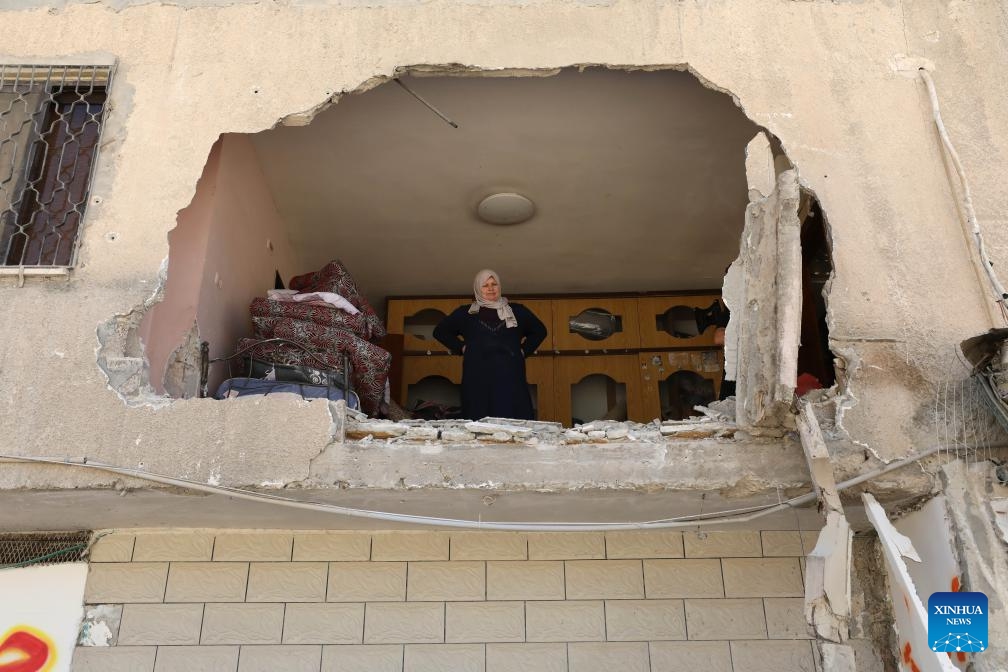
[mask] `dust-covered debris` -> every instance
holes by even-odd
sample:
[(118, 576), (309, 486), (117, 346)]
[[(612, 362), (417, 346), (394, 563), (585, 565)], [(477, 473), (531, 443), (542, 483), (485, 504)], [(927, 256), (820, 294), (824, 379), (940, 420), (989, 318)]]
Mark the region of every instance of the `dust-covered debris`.
[(102, 647), (115, 646), (117, 643), (123, 608), (122, 604), (100, 604), (87, 606), (79, 630), (77, 645), (84, 647)]
[(654, 421), (646, 424), (627, 421), (597, 420), (565, 429), (560, 423), (498, 418), (484, 418), (477, 421), (457, 420), (404, 420), (396, 422), (371, 419), (359, 413), (348, 410), (346, 418), (346, 439), (366, 442), (381, 439), (390, 442), (425, 442), (438, 441), (454, 444), (489, 442), (495, 443), (564, 444), (624, 442), (657, 442), (674, 440), (733, 439), (738, 428), (729, 420), (716, 420), (709, 416), (680, 421)]

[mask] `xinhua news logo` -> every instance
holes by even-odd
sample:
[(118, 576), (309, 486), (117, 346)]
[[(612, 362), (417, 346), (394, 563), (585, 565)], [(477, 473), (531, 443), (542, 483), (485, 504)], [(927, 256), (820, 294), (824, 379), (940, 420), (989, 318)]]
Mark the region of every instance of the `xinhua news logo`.
[(983, 592), (935, 592), (928, 599), (928, 636), (933, 652), (983, 652), (988, 644), (988, 598)]

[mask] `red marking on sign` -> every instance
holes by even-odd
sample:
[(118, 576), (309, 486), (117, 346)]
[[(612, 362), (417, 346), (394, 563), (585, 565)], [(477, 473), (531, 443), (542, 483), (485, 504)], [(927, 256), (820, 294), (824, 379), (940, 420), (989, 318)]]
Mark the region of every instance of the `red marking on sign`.
[(910, 666), (911, 672), (922, 672), (913, 658), (912, 653), (912, 648), (910, 643), (906, 642), (902, 649), (902, 657), (905, 664)]
[(951, 592), (959, 592), (961, 586), (959, 576), (953, 576), (951, 583)]
[(6, 634), (0, 643), (0, 672), (43, 672), (52, 669), (55, 659), (55, 651), (52, 644), (42, 632), (27, 626), (16, 626)]
[(964, 663), (967, 661), (967, 654), (961, 651), (956, 653), (957, 658), (959, 662)]

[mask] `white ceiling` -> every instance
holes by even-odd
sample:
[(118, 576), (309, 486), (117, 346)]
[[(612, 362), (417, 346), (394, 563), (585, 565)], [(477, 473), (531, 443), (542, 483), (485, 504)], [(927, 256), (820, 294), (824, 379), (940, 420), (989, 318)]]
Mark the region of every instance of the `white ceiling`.
[[(309, 271), (338, 256), (345, 262), (360, 286), (379, 307), (389, 294), (468, 294), (474, 273), (485, 266), (499, 271), (506, 294), (719, 288), (724, 267), (736, 256), (746, 202), (744, 148), (758, 129), (726, 95), (707, 90), (690, 74), (675, 71), (635, 72), (568, 69), (553, 77), (403, 77), (405, 83), (460, 125), (455, 130), (392, 81), (363, 94), (346, 96), (305, 127), (281, 127), (252, 136), (277, 206)], [(516, 191), (536, 202), (537, 214), (522, 225), (498, 226), (482, 223), (474, 214), (479, 200), (497, 191)]]

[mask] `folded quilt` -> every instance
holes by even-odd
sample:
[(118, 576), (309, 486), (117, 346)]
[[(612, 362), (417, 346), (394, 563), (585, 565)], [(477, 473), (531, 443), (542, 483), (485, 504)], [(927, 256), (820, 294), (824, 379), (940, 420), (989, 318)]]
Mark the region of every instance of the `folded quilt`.
[(303, 293), (318, 292), (328, 292), (337, 294), (343, 297), (360, 310), (370, 327), (366, 337), (370, 340), (379, 340), (384, 337), (386, 333), (384, 325), (370, 304), (359, 291), (354, 281), (349, 273), (339, 260), (333, 260), (320, 270), (315, 272), (293, 277), (288, 284), (289, 288)]
[(318, 305), (310, 303), (296, 303), (288, 301), (279, 301), (258, 297), (253, 300), (249, 307), (252, 318), (262, 317), (292, 319), (313, 322), (322, 326), (349, 330), (364, 339), (371, 340), (373, 332), (372, 325), (363, 313), (351, 314), (328, 305)]
[[(344, 354), (348, 357), (352, 368), (351, 382), (353, 389), (360, 395), (362, 409), (369, 415), (377, 416), (383, 398), (392, 354), (347, 329), (323, 325), (311, 321), (286, 318), (253, 316), (253, 325), (256, 338), (283, 338), (295, 341), (305, 346), (331, 369), (338, 370), (342, 368), (341, 360)], [(319, 363), (306, 354), (286, 345), (287, 350), (286, 361), (279, 362), (273, 357), (264, 357), (270, 361), (316, 367)]]

